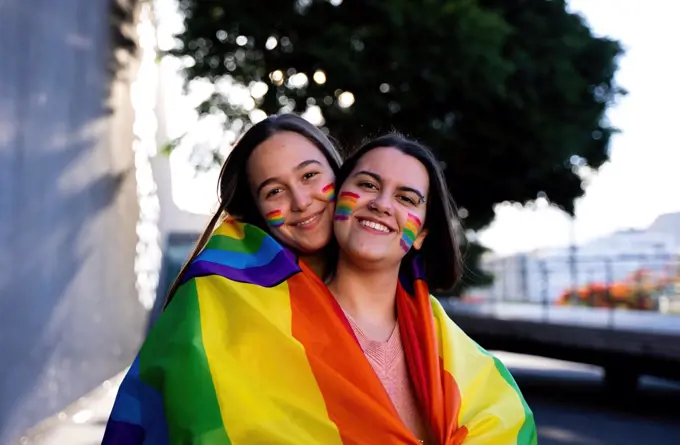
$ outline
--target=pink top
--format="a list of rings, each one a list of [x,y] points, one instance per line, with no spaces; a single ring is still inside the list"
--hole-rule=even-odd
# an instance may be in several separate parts
[[[346,314],[352,328],[366,357],[384,386],[404,424],[423,442],[427,434],[425,424],[420,414],[406,364],[398,323],[387,342],[374,341],[367,337],[352,318]]]

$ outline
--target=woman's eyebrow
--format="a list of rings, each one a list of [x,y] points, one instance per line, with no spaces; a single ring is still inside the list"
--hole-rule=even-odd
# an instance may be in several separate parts
[[[320,166],[323,164],[315,159],[310,159],[301,162],[296,166],[294,168],[295,171],[298,171],[310,165],[316,164]],[[277,177],[270,177],[262,182],[258,187],[256,194],[259,194],[263,188],[272,183],[280,182],[280,179]]]
[[[410,192],[416,194],[419,198],[420,202],[424,202],[425,198],[422,192],[417,189],[413,187],[407,186],[399,186],[397,189],[401,191]],[[382,183],[382,177],[378,174],[374,172],[365,170],[357,171],[353,176],[354,177],[361,175],[366,175],[374,178],[377,182]]]
[[[355,177],[361,175],[366,175],[371,177],[377,181],[378,182],[382,182],[382,179],[380,175],[374,172],[363,170],[357,172],[352,176]]]

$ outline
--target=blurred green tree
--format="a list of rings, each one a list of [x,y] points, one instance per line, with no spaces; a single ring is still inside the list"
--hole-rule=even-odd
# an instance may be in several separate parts
[[[217,92],[198,108],[201,113],[225,113],[227,125],[240,130],[254,107],[268,114],[283,111],[303,112],[311,106],[324,117],[322,125],[345,147],[353,147],[364,139],[394,129],[421,140],[434,149],[445,165],[448,183],[464,217],[465,229],[480,230],[494,219],[494,205],[505,201],[527,203],[542,195],[571,215],[575,199],[583,194],[582,182],[576,170],[581,167],[599,168],[608,158],[608,144],[616,130],[605,120],[605,111],[623,91],[613,79],[622,47],[612,39],[594,36],[581,16],[568,12],[565,0],[247,0],[179,0],[186,30],[177,36],[178,47],[169,53],[192,61],[186,70],[187,80],[206,79],[214,83],[226,78],[250,86],[254,99],[237,103]],[[469,280],[483,282],[489,280],[474,267],[482,248],[469,244]]]

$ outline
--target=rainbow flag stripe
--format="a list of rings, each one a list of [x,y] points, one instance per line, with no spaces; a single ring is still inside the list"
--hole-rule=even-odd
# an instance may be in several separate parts
[[[339,197],[335,212],[335,220],[348,220],[351,215],[353,208],[356,206],[359,195],[355,193],[351,192],[342,192]]]
[[[279,227],[283,225],[284,221],[284,219],[281,210],[276,210],[271,212],[270,212],[265,215],[265,218],[268,224],[272,227]]]
[[[420,444],[400,419],[388,395],[359,346],[342,311],[319,277],[258,228],[227,220],[216,231],[201,255],[195,260],[177,294],[155,324],[120,387],[106,430],[102,445],[178,445],[190,443],[207,445],[282,444]],[[414,266],[408,292],[399,285],[397,301],[402,340],[415,391],[438,442],[444,445],[513,444],[536,445],[536,433],[532,415],[506,368],[459,330],[435,299],[430,297],[420,269]]]
[[[333,201],[335,198],[335,185],[332,183],[328,184],[322,188],[322,192],[326,197],[328,201]]]
[[[400,242],[401,247],[406,251],[410,249],[414,242],[419,232],[422,223],[419,218],[409,212],[405,226],[402,232],[402,238]]]

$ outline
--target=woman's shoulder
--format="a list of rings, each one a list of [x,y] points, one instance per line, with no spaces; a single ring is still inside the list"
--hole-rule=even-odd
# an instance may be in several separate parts
[[[493,358],[495,362],[499,362],[495,355],[484,348],[471,337],[459,326],[456,323],[447,312],[441,302],[438,298],[430,294],[430,302],[435,320],[435,324],[439,333],[438,337],[446,340],[454,345],[459,349],[461,348],[468,351],[477,353],[487,357]]]

